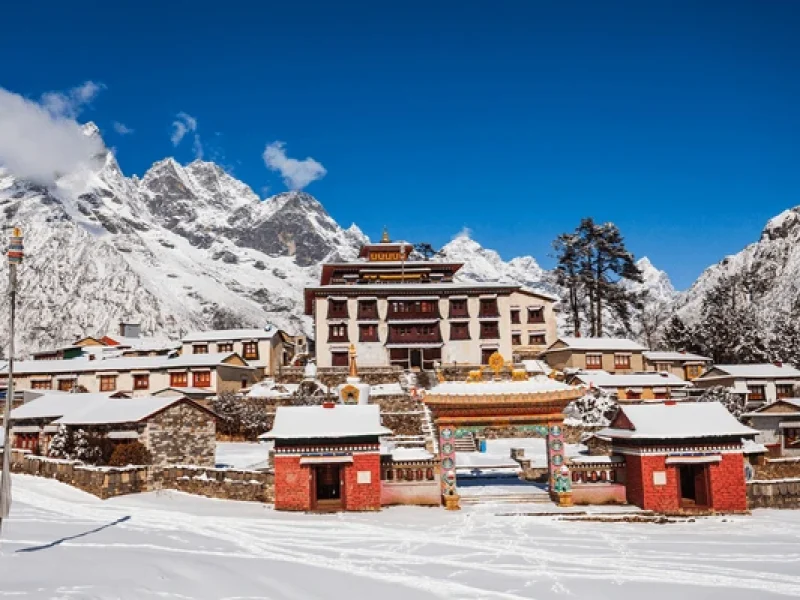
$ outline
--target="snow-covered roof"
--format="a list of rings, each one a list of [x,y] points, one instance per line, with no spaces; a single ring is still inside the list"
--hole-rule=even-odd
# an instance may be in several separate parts
[[[562,350],[566,348],[553,347],[560,342],[566,345],[567,348],[577,350],[592,350],[601,351],[605,350],[614,351],[642,351],[646,349],[636,342],[625,338],[600,338],[578,337],[559,337],[555,343],[548,348],[547,352]]]
[[[478,282],[467,283],[461,282],[438,282],[436,283],[404,283],[382,284],[361,284],[355,285],[340,284],[319,286],[305,289],[309,291],[340,292],[383,291],[399,291],[412,290],[422,292],[437,290],[448,290],[491,289],[496,289],[514,291],[520,289],[521,285],[506,283]]]
[[[528,359],[520,361],[527,373],[539,373],[546,374],[550,373],[553,369],[544,361],[531,359]]]
[[[679,439],[717,437],[750,437],[759,432],[743,425],[719,402],[684,402],[678,403],[628,405],[620,406],[620,413],[611,424],[621,421],[621,416],[627,417],[634,429],[626,429],[611,427],[599,431],[597,435],[610,437],[614,439]]]
[[[15,374],[49,374],[106,371],[152,370],[178,368],[218,366],[236,353],[210,353],[208,354],[191,354],[174,357],[158,356],[112,358],[90,360],[86,358],[80,358],[57,360],[35,360],[15,361],[14,366]],[[7,364],[0,371],[7,372]]]
[[[752,439],[742,438],[743,448],[743,454],[756,454],[767,453],[768,450],[764,444],[758,443]]]
[[[217,394],[213,389],[209,388],[188,386],[186,387],[171,386],[152,393],[155,395],[168,395],[172,394],[173,396],[178,395],[204,395],[209,396]]]
[[[265,328],[235,329],[216,330],[192,332],[185,336],[182,341],[185,343],[244,340],[259,339],[271,339],[279,330],[273,326],[269,326]]]
[[[653,387],[691,387],[691,383],[680,378],[671,373],[645,372],[639,373],[619,374],[597,371],[582,371],[575,374],[574,378],[588,385],[601,388]]]
[[[61,417],[68,413],[83,410],[88,407],[109,400],[109,394],[97,393],[70,393],[48,392],[12,410],[11,415],[11,420],[39,419],[53,419]]]
[[[274,425],[271,431],[262,435],[259,439],[301,439],[379,436],[391,434],[390,430],[381,425],[379,405],[350,405],[336,404],[329,408],[323,406],[277,407]]]
[[[763,378],[767,379],[774,378],[800,378],[800,370],[788,365],[769,363],[762,363],[758,364],[722,365],[715,364],[702,379],[710,379],[716,376],[719,377],[719,373],[737,378],[743,378],[754,379]]]
[[[645,358],[651,361],[662,361],[666,362],[677,361],[689,361],[712,362],[711,358],[687,352],[673,351],[645,351],[643,354]]]
[[[781,398],[773,402],[764,405],[752,411],[743,414],[743,416],[750,417],[775,417],[792,415],[793,416],[797,415],[798,411],[786,412],[780,412],[772,410],[767,412],[768,409],[773,409],[776,403],[786,403],[799,409],[800,409],[800,398]]]
[[[510,395],[570,390],[574,390],[577,388],[546,377],[535,377],[524,381],[497,381],[469,383],[463,382],[448,382],[442,383],[428,390],[426,394],[438,396],[463,396],[486,395]]]
[[[429,460],[435,456],[424,448],[418,447],[395,447],[390,450],[391,456],[393,461],[401,462],[402,461],[412,461]]]

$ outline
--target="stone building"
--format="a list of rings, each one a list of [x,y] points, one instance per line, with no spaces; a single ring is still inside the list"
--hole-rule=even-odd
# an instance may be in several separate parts
[[[688,381],[692,381],[698,378],[711,366],[713,362],[711,358],[691,353],[680,351],[643,351],[645,371],[666,372]]]
[[[274,440],[275,508],[279,510],[307,511],[312,510],[341,510],[354,511],[379,510],[381,506],[381,466],[380,437],[392,432],[381,425],[379,405],[347,405],[328,403],[321,406],[277,407],[274,428],[261,438]]]
[[[97,433],[118,443],[140,441],[151,453],[154,465],[161,466],[179,464],[214,466],[216,441],[216,415],[206,408],[186,398],[168,397],[113,398],[103,394],[83,394],[49,393],[29,402],[11,412],[12,442],[14,447],[27,449],[39,454],[47,454],[53,436],[62,425],[73,432],[80,429],[88,433]]]
[[[715,365],[693,381],[695,386],[705,389],[717,386],[725,387],[735,394],[746,396],[748,408],[754,409],[777,400],[795,397],[795,386],[800,385],[800,370],[789,365],[778,363],[764,363],[762,364],[723,365]]]
[[[600,431],[598,435],[612,439],[612,454],[624,456],[627,501],[644,509],[667,513],[690,511],[738,512],[747,510],[743,440],[752,440],[757,432],[739,423],[719,402],[668,402],[622,406],[609,427]]]
[[[685,398],[692,384],[670,373],[662,372],[654,372],[619,374],[611,374],[604,371],[583,371],[568,377],[567,381],[574,384],[601,389],[615,397],[620,402],[635,403],[645,401]]]
[[[612,374],[638,372],[644,371],[644,347],[634,341],[622,338],[592,338],[560,337],[541,354],[551,368],[560,371],[571,369],[578,370],[601,370]]]
[[[758,431],[755,441],[764,445],[772,456],[800,456],[800,399],[794,398],[784,398],[750,412],[743,415],[746,423]]]

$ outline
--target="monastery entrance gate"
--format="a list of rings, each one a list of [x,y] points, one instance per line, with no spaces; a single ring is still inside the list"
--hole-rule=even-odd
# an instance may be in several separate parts
[[[449,509],[459,509],[459,501],[456,474],[456,439],[470,433],[481,431],[487,427],[504,427],[515,426],[533,430],[546,438],[549,491],[552,500],[558,500],[556,481],[565,462],[563,431],[564,409],[570,402],[584,395],[584,390],[551,380],[529,380],[465,383],[443,383],[426,392],[423,401],[431,410],[438,435],[441,470],[441,485],[445,507]]]

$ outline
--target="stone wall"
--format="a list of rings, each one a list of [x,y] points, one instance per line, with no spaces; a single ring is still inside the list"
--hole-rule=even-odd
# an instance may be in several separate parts
[[[403,372],[399,367],[394,368],[386,367],[364,367],[360,366],[357,373],[361,378],[362,382],[372,385],[398,382]],[[349,373],[348,367],[319,367],[317,371],[317,379],[326,385],[334,386],[344,383]],[[304,378],[305,367],[284,367],[275,375],[276,383],[300,383]]]
[[[761,464],[755,465],[755,480],[771,480],[791,478],[800,478],[800,457],[787,458],[767,459]]]
[[[181,402],[159,413],[148,419],[144,434],[143,441],[152,454],[153,466],[165,466],[169,464],[191,464],[201,466],[211,466],[215,465],[216,421],[211,414],[189,402]]]
[[[771,481],[759,480],[748,482],[747,487],[747,492],[748,506],[750,509],[757,508],[779,508],[796,509],[800,508],[800,478]]]
[[[207,468],[192,466],[173,466],[160,469],[154,482],[154,489],[171,489],[191,494],[220,499],[263,502],[269,503],[274,502],[274,478],[273,473],[243,470]]]

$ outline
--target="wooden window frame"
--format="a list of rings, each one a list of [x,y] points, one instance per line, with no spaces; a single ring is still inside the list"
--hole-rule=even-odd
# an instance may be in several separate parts
[[[542,346],[546,345],[546,334],[544,333],[534,332],[536,333],[529,333],[528,338],[528,345],[535,346]],[[535,341],[534,338],[541,338],[541,341]]]
[[[469,327],[469,323],[463,322],[465,323],[450,323],[450,340],[452,341],[467,340],[471,339]],[[456,331],[461,332],[463,329],[463,333],[456,334]]]
[[[349,333],[347,324],[331,324],[328,328],[328,342],[349,342]],[[335,332],[340,330],[340,328],[343,333],[336,335]]]
[[[149,390],[149,382],[150,374],[132,374],[133,384],[133,390]],[[144,386],[140,383],[144,379]]]
[[[112,392],[117,390],[117,375],[99,375],[99,388],[100,392]],[[110,381],[111,382],[110,387],[106,383]]]
[[[189,387],[189,380],[187,372],[174,372],[170,374],[170,387]],[[176,382],[179,378],[184,382]]]
[[[198,371],[196,372],[192,372],[192,387],[204,387],[209,388],[212,386],[211,379],[211,371]],[[202,383],[206,381],[208,383]],[[199,380],[202,379],[202,382]]]
[[[794,397],[794,385],[790,384],[776,384],[776,398],[779,399],[791,398]]]
[[[359,342],[380,342],[379,334],[378,325],[374,324],[363,324],[359,326]],[[373,332],[369,335],[366,334],[371,330]]]
[[[243,342],[243,352],[242,357],[246,360],[255,360],[259,359],[259,355],[258,342],[252,341]],[[253,351],[249,351],[248,348],[254,349]]]
[[[347,351],[341,351],[337,352],[331,352],[331,363],[332,367],[345,367],[349,366],[349,357]],[[345,357],[343,363],[341,361],[341,356]]]
[[[545,311],[544,307],[528,307],[528,313],[527,324],[541,324],[545,323]],[[541,316],[534,317],[534,313]]]
[[[627,370],[631,369],[631,354],[626,354],[614,353],[614,369],[623,369]]]
[[[512,346],[521,346],[522,344],[522,334],[520,333],[512,333],[511,336],[511,342]]]
[[[603,357],[602,354],[594,353],[587,353],[585,356],[586,370],[600,370],[603,368],[602,361]]]
[[[495,321],[480,322],[480,339],[500,339],[500,330],[499,323]]]
[[[205,354],[209,353],[208,343],[204,344],[192,344],[192,353],[196,355]]]
[[[220,353],[230,353],[234,351],[232,343],[218,343],[217,346],[217,352]]]

